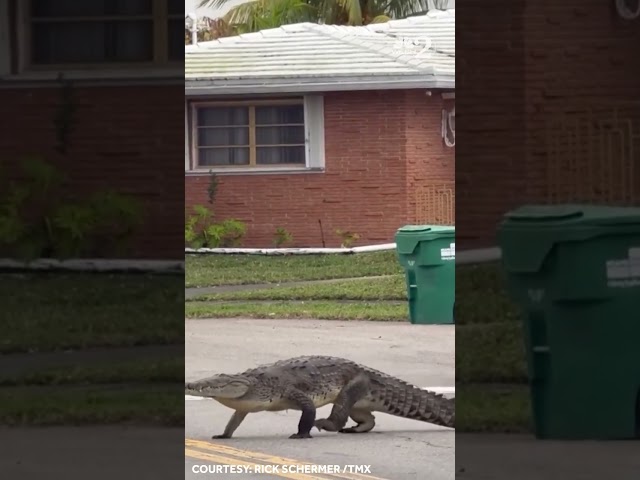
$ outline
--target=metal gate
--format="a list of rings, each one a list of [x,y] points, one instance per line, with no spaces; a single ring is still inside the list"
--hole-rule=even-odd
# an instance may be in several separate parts
[[[546,134],[547,166],[547,201],[552,204],[573,202],[606,204],[623,206],[636,203],[638,199],[639,177],[634,164],[639,160],[640,142],[640,103],[629,102],[625,105],[594,107],[580,111],[568,111],[558,115],[547,125]]]
[[[455,225],[455,183],[446,185],[426,186],[418,189],[416,195],[416,223],[420,224],[439,225]]]

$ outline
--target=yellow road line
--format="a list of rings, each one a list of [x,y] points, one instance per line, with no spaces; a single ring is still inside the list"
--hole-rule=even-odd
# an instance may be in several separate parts
[[[230,455],[249,460],[256,460],[278,465],[315,465],[312,463],[271,455],[263,453],[237,449],[232,447],[216,443],[203,441],[192,439],[185,439],[185,445],[210,451],[225,455]],[[345,472],[341,473],[323,473],[321,474],[332,479],[347,480],[386,480],[379,477],[355,473]]]
[[[239,460],[220,455],[215,455],[185,448],[185,456],[198,459],[225,465],[236,465],[249,466],[254,471],[256,466],[261,466],[261,464]],[[294,480],[318,480],[317,478],[302,474],[287,472],[275,472],[266,474]]]

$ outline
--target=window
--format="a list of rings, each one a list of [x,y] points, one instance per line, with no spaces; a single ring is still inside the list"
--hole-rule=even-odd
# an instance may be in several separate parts
[[[296,169],[320,166],[323,132],[321,119],[322,111],[318,109],[318,99],[281,99],[276,100],[241,101],[237,102],[193,102],[191,112],[191,170],[225,170],[241,169],[245,170],[288,169]],[[314,140],[309,146],[308,138]]]
[[[24,33],[20,40],[19,61],[23,70],[30,69],[81,69],[87,67],[128,67],[141,65],[160,66],[182,61],[184,53],[184,20],[182,8],[183,3],[172,0],[26,0],[16,2]]]

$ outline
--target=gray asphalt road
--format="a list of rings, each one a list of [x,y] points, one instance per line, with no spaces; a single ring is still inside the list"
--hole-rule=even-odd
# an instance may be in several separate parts
[[[457,448],[456,468],[459,478],[466,480],[512,480],[516,478],[523,480],[600,480],[604,478],[619,480],[635,480],[639,478],[640,460],[637,441],[556,441],[552,440],[538,441],[530,435],[482,434],[457,434],[456,444]]]
[[[376,415],[377,427],[366,435],[350,435],[313,432],[313,439],[291,440],[287,437],[296,430],[299,412],[263,413],[250,415],[230,440],[212,440],[211,436],[222,431],[232,411],[212,400],[187,400],[186,404],[185,441],[185,478],[200,477],[250,479],[287,478],[307,480],[328,478],[358,480],[371,477],[394,480],[416,479],[449,480],[454,478],[455,456],[455,434],[452,430],[381,414]],[[419,386],[450,387],[454,385],[455,339],[454,326],[417,326],[401,323],[342,322],[307,320],[200,320],[186,320],[186,380],[192,380],[218,372],[237,372],[263,363],[298,355],[320,354],[346,357],[400,377]],[[332,476],[313,472],[313,466],[336,466]],[[257,469],[269,464],[272,471],[278,469],[278,474],[248,473]],[[319,415],[327,416],[331,406],[319,410]],[[194,473],[193,468],[208,473]],[[234,467],[235,472],[221,470]]]
[[[0,428],[0,477],[7,479],[36,480],[47,479],[84,480],[127,480],[180,478],[179,465],[181,428],[156,428],[112,426],[98,427]]]

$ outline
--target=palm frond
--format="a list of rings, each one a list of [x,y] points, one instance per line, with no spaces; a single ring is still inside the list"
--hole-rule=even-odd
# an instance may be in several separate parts
[[[220,8],[231,2],[233,0],[201,0],[199,4],[198,3],[198,8],[208,7],[219,8]],[[254,0],[247,0],[250,1],[256,1]]]
[[[239,33],[254,32],[265,29],[276,28],[282,25],[315,20],[315,10],[303,0],[255,0],[255,1],[237,6],[230,10],[224,17],[225,22],[236,27]]]
[[[314,22],[328,24],[339,24],[360,25],[370,23],[379,23],[401,18],[423,11],[424,7],[424,0],[248,0],[247,2],[233,7],[223,17],[226,23],[241,32],[251,32],[266,28],[272,28],[286,24],[302,22]],[[223,7],[233,0],[201,0],[200,6]]]
[[[348,23],[351,25],[362,25],[363,15],[361,4],[361,0],[334,0],[340,8],[341,8],[347,13],[348,19]]]
[[[424,11],[424,2],[421,0],[372,0],[371,2],[372,10],[379,14],[384,14],[394,19],[398,19],[405,18],[409,15]]]
[[[391,19],[389,16],[385,15],[378,15],[372,19],[370,23],[375,24],[381,23],[385,23],[391,20]]]

